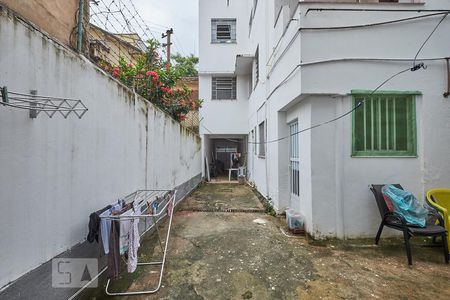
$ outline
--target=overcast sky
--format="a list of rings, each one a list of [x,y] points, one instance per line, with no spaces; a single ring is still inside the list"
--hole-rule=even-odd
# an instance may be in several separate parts
[[[161,33],[166,30],[161,26],[165,26],[173,28],[175,36],[173,40],[173,50],[182,54],[187,55],[191,53],[198,55],[198,0],[132,0],[141,15],[153,31],[153,35],[157,38],[161,40]]]

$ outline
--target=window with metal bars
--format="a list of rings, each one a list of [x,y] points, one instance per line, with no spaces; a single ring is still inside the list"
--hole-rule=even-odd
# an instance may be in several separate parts
[[[258,152],[259,157],[264,158],[265,156],[265,145],[266,147],[265,141],[266,137],[265,128],[265,123],[264,121],[259,124],[259,154]]]
[[[236,43],[236,19],[211,19],[211,43]]]
[[[258,46],[255,53],[255,83],[254,85],[256,86],[259,80],[259,46]]]
[[[356,106],[359,102],[364,101],[362,105],[353,112],[352,156],[417,156],[416,143],[416,126],[415,95],[420,94],[417,92],[379,92],[369,96],[368,93],[352,91],[353,97],[353,105]]]
[[[257,154],[257,136],[256,138],[257,127],[255,126],[254,130],[253,141],[254,149],[253,147],[254,153],[256,156]]]
[[[290,170],[290,188],[291,194],[296,195],[294,196],[299,196],[300,192],[300,171],[299,148],[299,136],[298,131],[299,129],[297,120],[289,125],[290,139],[290,166],[289,164]]]
[[[236,98],[236,77],[212,77],[212,100],[235,100]]]

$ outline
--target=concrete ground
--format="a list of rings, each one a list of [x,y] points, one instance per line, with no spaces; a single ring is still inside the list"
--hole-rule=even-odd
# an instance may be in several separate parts
[[[249,187],[229,184],[211,184],[202,186],[194,192],[175,215],[170,239],[168,259],[161,289],[157,294],[150,296],[134,296],[129,299],[358,299],[450,299],[450,266],[445,264],[441,248],[432,246],[430,241],[417,238],[413,240],[413,267],[408,266],[401,239],[381,239],[381,246],[373,246],[373,240],[362,240],[317,242],[288,234],[283,219],[261,213],[221,212],[198,212],[191,208],[261,208],[258,199]],[[134,290],[154,285],[157,279],[156,273],[147,267],[132,274],[124,272],[122,278],[113,283],[114,289]],[[161,255],[154,235],[144,238],[140,251],[142,260]],[[99,289],[90,289],[81,295],[86,299],[106,299],[101,282]],[[255,219],[265,220],[264,224],[255,223]]]

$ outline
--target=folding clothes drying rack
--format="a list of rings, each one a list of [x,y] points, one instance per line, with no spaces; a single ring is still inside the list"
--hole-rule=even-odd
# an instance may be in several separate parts
[[[128,195],[124,199],[126,204],[131,202],[139,204],[143,203],[141,207],[141,212],[147,212],[149,208],[152,212],[152,213],[123,216],[122,215],[101,217],[102,219],[106,219],[114,221],[122,221],[143,218],[145,221],[145,230],[140,235],[140,237],[155,227],[158,238],[159,244],[162,250],[163,256],[161,261],[145,262],[138,262],[136,266],[161,265],[158,283],[154,289],[150,290],[123,292],[111,292],[108,290],[110,285],[111,279],[108,279],[105,289],[105,294],[112,296],[123,296],[132,295],[151,294],[155,293],[160,289],[164,270],[171,227],[176,196],[177,191],[175,190],[138,190]],[[169,215],[169,221],[166,238],[164,243],[162,242],[159,227],[159,222],[167,215]],[[163,207],[158,207],[155,212],[153,206],[156,200],[160,200],[165,199],[158,205],[163,205]],[[147,228],[147,220],[151,217],[152,224]],[[167,200],[166,195],[170,195]]]

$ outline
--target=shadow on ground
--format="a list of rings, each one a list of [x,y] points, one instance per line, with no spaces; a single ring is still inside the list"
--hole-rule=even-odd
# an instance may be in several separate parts
[[[153,296],[134,296],[129,299],[370,299],[450,299],[450,267],[444,264],[441,247],[432,247],[429,240],[413,239],[413,267],[408,267],[401,239],[381,239],[381,246],[373,246],[373,240],[363,240],[312,242],[303,237],[293,237],[282,232],[284,225],[283,219],[257,213],[218,213],[185,211],[193,205],[224,205],[236,207],[255,207],[254,195],[248,193],[247,186],[225,185],[236,195],[230,196],[222,185],[202,185],[183,205],[174,217],[169,247],[168,259],[161,290]],[[142,268],[140,271],[132,274],[123,273],[123,278],[113,283],[115,288],[132,290],[156,284],[155,273]],[[159,256],[158,244],[153,235],[145,238],[139,252]],[[101,288],[84,293],[84,298],[105,298]],[[258,224],[252,221],[258,218],[265,220],[266,224]]]

